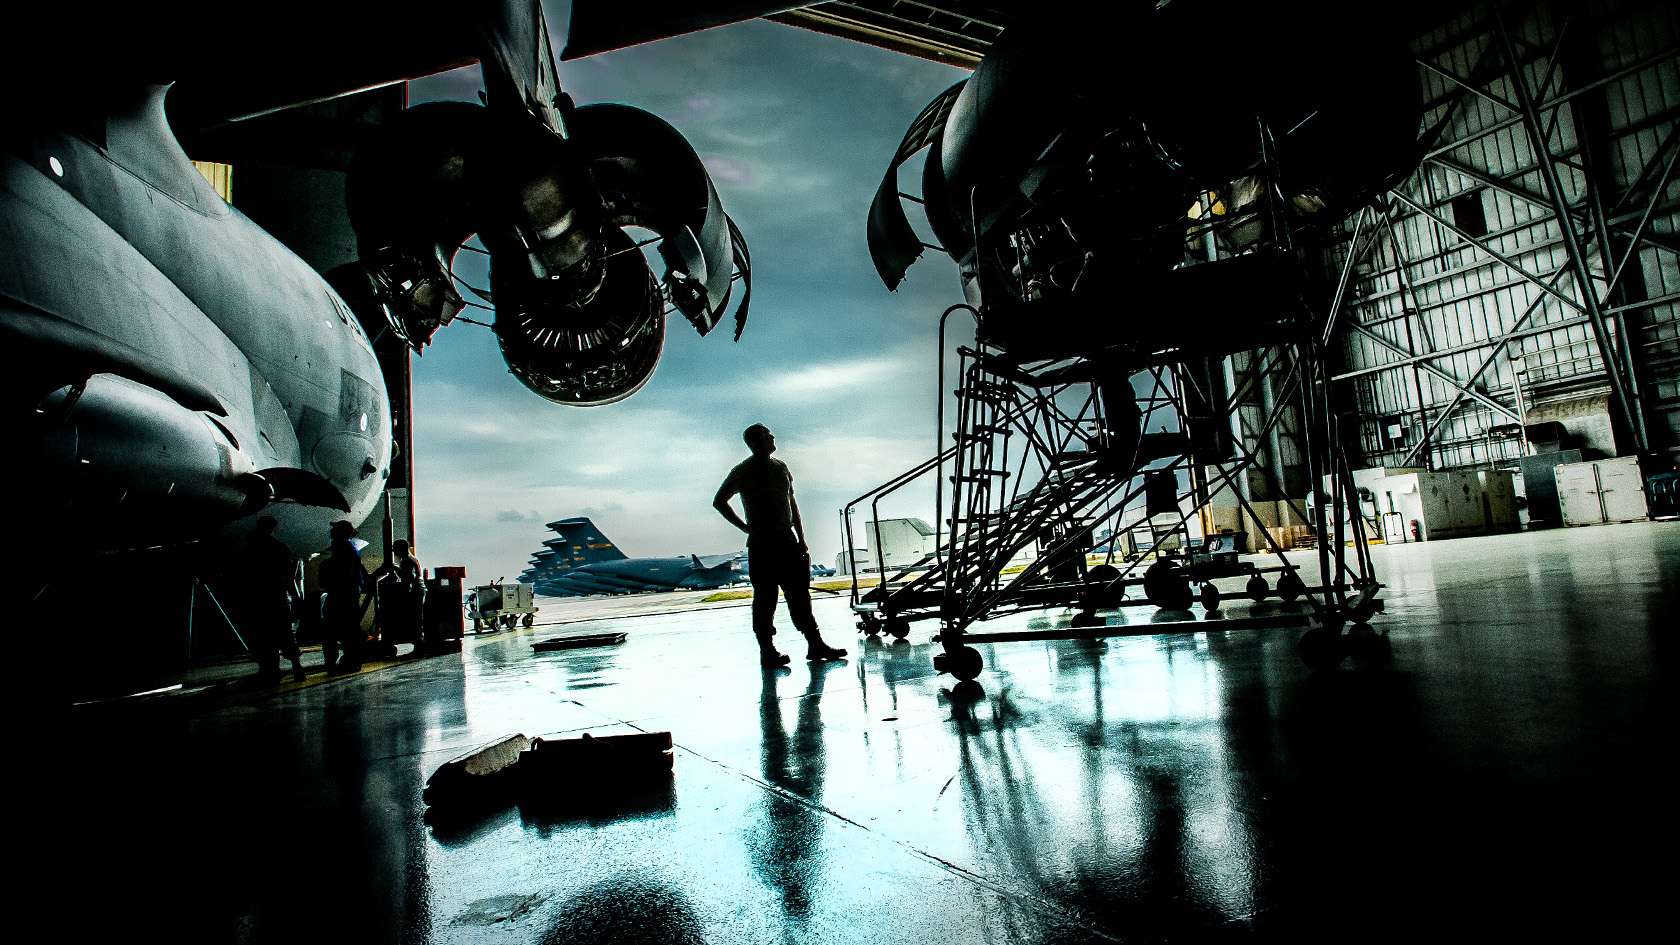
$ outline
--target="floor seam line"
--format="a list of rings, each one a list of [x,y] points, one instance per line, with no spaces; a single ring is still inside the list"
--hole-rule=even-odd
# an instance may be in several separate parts
[[[1122,941],[1119,937],[1079,915],[1067,911],[1044,900],[1006,886],[949,861],[877,831],[830,808],[680,744],[674,744],[676,748],[793,803],[827,815],[895,846],[917,858],[984,888],[1110,941]],[[626,721],[640,731],[647,731]]]

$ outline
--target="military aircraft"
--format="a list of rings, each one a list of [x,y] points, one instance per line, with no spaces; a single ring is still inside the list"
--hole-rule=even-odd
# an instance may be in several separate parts
[[[693,555],[662,558],[629,558],[604,536],[588,517],[575,517],[549,523],[547,527],[557,533],[557,537],[543,542],[544,549],[533,554],[530,568],[519,576],[519,581],[533,584],[538,594],[556,597],[720,588],[747,580],[744,552],[703,556]]]
[[[496,333],[511,371],[540,396],[571,405],[599,404],[626,397],[646,383],[661,352],[667,307],[681,311],[702,335],[716,324],[749,266],[745,246],[694,151],[674,128],[646,112],[619,105],[576,105],[560,89],[539,2],[297,4],[263,27],[262,43],[234,43],[146,9],[68,20],[7,51],[18,75],[36,79],[6,98],[0,160],[0,404],[18,438],[7,476],[27,530],[83,552],[215,546],[245,532],[258,513],[277,517],[279,537],[300,552],[320,548],[330,520],[365,521],[381,496],[393,459],[391,396],[369,336],[390,332],[418,350],[464,307],[449,263],[473,234],[490,254]],[[474,62],[483,68],[483,102],[433,103],[404,111],[366,142],[350,171],[348,210],[361,259],[325,277],[216,194],[175,136],[228,127],[287,108]],[[627,225],[655,232],[666,272],[657,280]],[[736,318],[738,336],[751,286],[744,286]]]

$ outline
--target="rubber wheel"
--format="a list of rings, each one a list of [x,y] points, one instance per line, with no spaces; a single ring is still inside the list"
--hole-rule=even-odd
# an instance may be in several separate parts
[[[910,622],[901,618],[890,618],[886,624],[885,631],[896,640],[902,640],[906,639],[910,631]]]
[[[1270,593],[1270,589],[1263,575],[1256,574],[1249,579],[1245,589],[1247,596],[1256,603],[1263,602]]]
[[[1358,663],[1369,663],[1384,660],[1391,654],[1390,642],[1386,634],[1379,633],[1367,624],[1357,622],[1350,625],[1347,632],[1345,648],[1348,656]]]
[[[1087,574],[1085,592],[1085,604],[1094,609],[1112,609],[1118,607],[1125,598],[1125,585],[1113,585],[1121,576],[1121,571],[1110,565],[1100,565],[1091,569]]]
[[[1177,565],[1170,561],[1162,560],[1154,563],[1146,570],[1143,580],[1145,596],[1148,601],[1161,609],[1172,610],[1183,610],[1189,607],[1193,599],[1189,582]]]
[[[1297,654],[1308,667],[1317,671],[1327,671],[1335,668],[1347,657],[1347,647],[1338,628],[1315,627],[1304,634],[1297,643]]]
[[[521,623],[524,628],[530,628],[534,625],[535,615],[533,614],[527,614],[523,616]]]
[[[1205,610],[1209,612],[1215,612],[1219,610],[1221,599],[1221,594],[1218,588],[1211,583],[1207,583],[1202,586],[1200,593],[1200,600]]]
[[[1070,621],[1070,626],[1076,628],[1094,627],[1103,625],[1105,621],[1095,613],[1091,611],[1080,611],[1074,615]]]
[[[1113,566],[1104,564],[1091,568],[1087,574],[1087,582],[1095,584],[1112,582],[1120,577],[1120,571]]]
[[[1286,603],[1292,602],[1302,595],[1306,590],[1304,581],[1293,571],[1289,571],[1280,576],[1277,582],[1276,591],[1279,598]]]
[[[973,647],[963,646],[953,652],[946,654],[945,664],[948,672],[957,679],[964,681],[975,680],[982,672],[984,665],[982,657]]]

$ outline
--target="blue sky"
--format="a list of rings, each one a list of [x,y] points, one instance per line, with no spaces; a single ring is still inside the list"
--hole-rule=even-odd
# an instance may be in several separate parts
[[[713,553],[740,547],[740,536],[709,507],[717,485],[746,451],[738,433],[753,421],[769,424],[792,471],[816,559],[830,563],[841,546],[837,510],[849,499],[934,452],[936,316],[961,295],[953,264],[930,252],[896,294],[885,291],[870,262],[863,232],[868,205],[906,126],[930,99],[964,75],[959,70],[776,24],[754,21],[561,65],[561,84],[581,104],[611,101],[645,108],[675,125],[704,158],[725,205],[750,241],[755,273],[751,318],[741,342],[731,342],[729,322],[702,340],[678,314],[669,321],[664,359],[647,387],[621,404],[581,409],[551,405],[509,376],[490,331],[468,325],[451,326],[414,365],[417,548],[428,565],[465,563],[473,580],[515,575],[546,534],[543,522],[586,514],[631,555]],[[410,101],[475,100],[482,83],[476,67],[412,83]],[[556,49],[563,47],[568,4],[549,3],[546,10]],[[922,488],[882,514],[930,510],[932,494]],[[482,263],[463,253],[459,272],[482,285]]]

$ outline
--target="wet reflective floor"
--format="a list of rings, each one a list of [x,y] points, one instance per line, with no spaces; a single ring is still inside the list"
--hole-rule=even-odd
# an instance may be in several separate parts
[[[283,695],[232,703],[135,706],[72,714],[50,759],[54,796],[24,818],[51,843],[40,871],[70,906],[55,912],[53,937],[67,940],[521,942],[1051,942],[1404,937],[1577,932],[1623,937],[1668,917],[1677,846],[1672,781],[1672,637],[1680,623],[1680,525],[1658,522],[1377,549],[1388,605],[1385,641],[1331,672],[1311,672],[1294,657],[1295,630],[1257,630],[988,646],[979,702],[951,702],[926,644],[863,645],[841,600],[817,602],[829,639],[854,651],[846,663],[759,671],[744,609],[613,620],[568,630],[626,630],[620,647],[532,654],[543,628],[470,644],[466,652]],[[678,745],[671,789],[612,793],[579,808],[538,811],[511,807],[435,828],[423,822],[424,780],[447,758],[503,734],[608,733],[669,729]],[[987,629],[1066,623],[1067,613],[1009,617]]]

